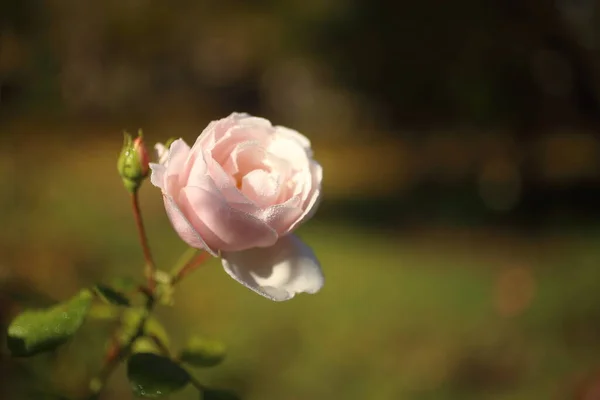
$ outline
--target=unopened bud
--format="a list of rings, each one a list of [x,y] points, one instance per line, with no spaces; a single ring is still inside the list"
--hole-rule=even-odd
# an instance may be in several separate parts
[[[142,130],[140,130],[137,137],[134,140],[131,135],[126,132],[124,134],[124,143],[119,157],[117,166],[120,175],[127,190],[133,193],[139,188],[144,179],[148,176],[149,170],[149,156],[143,140]]]

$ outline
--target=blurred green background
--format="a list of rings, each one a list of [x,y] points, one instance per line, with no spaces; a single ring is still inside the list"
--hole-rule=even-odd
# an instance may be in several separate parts
[[[590,0],[425,0],[421,1],[349,0],[104,0],[0,0],[0,324],[6,325],[23,306],[43,306],[69,297],[81,287],[119,275],[140,276],[142,261],[128,199],[114,168],[124,130],[143,128],[149,143],[177,136],[192,142],[208,122],[236,111],[249,112],[301,131],[313,141],[316,157],[324,167],[324,200],[316,218],[299,232],[321,259],[327,280],[321,293],[272,304],[231,280],[214,260],[182,284],[174,308],[159,310],[172,329],[176,346],[193,332],[223,338],[231,352],[223,366],[196,374],[202,380],[234,389],[248,400],[351,399],[443,400],[448,399],[600,399],[600,166],[600,1]],[[102,358],[104,326],[91,325],[84,335],[56,353],[31,360],[14,360],[0,354],[0,399],[38,399],[37,390],[53,390],[80,397]],[[158,264],[167,268],[185,248],[168,224],[157,189],[146,183],[141,194],[150,239]],[[116,374],[104,399],[131,399],[123,373]],[[191,388],[173,399],[194,399]]]

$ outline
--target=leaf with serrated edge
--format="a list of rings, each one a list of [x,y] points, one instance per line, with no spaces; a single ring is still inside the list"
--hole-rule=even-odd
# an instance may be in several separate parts
[[[131,304],[130,300],[122,293],[108,286],[99,284],[94,287],[94,291],[98,294],[101,299],[107,303],[120,306],[130,306]]]
[[[192,337],[188,342],[181,352],[180,359],[184,362],[197,367],[211,367],[220,364],[226,356],[226,350],[225,346],[222,342],[215,340],[198,337]]]
[[[120,292],[131,292],[137,289],[139,285],[137,281],[131,277],[124,276],[126,277],[118,277],[111,280],[111,287]]]
[[[133,308],[128,308],[124,309],[121,318],[121,325],[117,333],[116,337],[117,341],[121,344],[129,343],[134,337],[138,332],[139,325],[142,320],[147,317],[148,311],[143,307],[135,307]]]
[[[190,376],[186,371],[169,358],[151,353],[138,353],[132,355],[129,359],[127,365],[127,375],[131,385],[133,393],[138,397],[157,398],[167,395],[184,388],[190,381]]]
[[[117,319],[120,315],[120,309],[112,305],[103,303],[96,302],[91,305],[88,314],[88,318],[99,320],[112,320]]]
[[[154,337],[160,341],[164,346],[168,348],[170,344],[169,336],[166,330],[160,321],[154,317],[150,316],[147,321],[144,330],[145,335]]]
[[[131,353],[147,353],[160,354],[161,350],[157,344],[155,343],[153,339],[143,336],[137,339],[136,339],[131,348]]]
[[[82,290],[79,294],[67,301],[45,310],[35,310],[25,311],[14,319],[8,329],[7,345],[13,356],[23,357],[35,355],[42,352],[52,350],[65,342],[74,335],[83,323],[89,310],[93,297],[92,293],[88,290]]]

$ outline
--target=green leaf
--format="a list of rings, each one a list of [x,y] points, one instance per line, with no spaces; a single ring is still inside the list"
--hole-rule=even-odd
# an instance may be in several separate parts
[[[111,287],[120,292],[133,292],[138,288],[139,284],[136,280],[131,277],[119,277],[111,280]]]
[[[14,319],[8,329],[7,344],[12,356],[23,357],[32,356],[45,351],[49,351],[64,343],[74,335],[83,323],[89,310],[93,297],[92,293],[88,290],[84,290],[68,301],[57,305],[45,310],[35,310],[25,311]]]
[[[132,346],[131,352],[135,354],[136,353],[146,353],[161,354],[161,350],[154,340],[147,337],[143,336],[137,339],[136,339]]]
[[[128,343],[138,334],[156,338],[165,348],[169,348],[170,342],[167,332],[161,323],[155,318],[149,315],[147,310],[143,307],[125,308],[121,316],[121,324],[116,337],[119,343],[123,345]],[[144,330],[138,333],[139,326],[143,319],[145,319]]]
[[[120,311],[117,307],[107,304],[95,302],[91,306],[88,312],[88,318],[99,320],[114,320],[120,316]]]
[[[190,376],[184,369],[168,358],[151,353],[136,353],[129,358],[127,366],[127,375],[131,385],[134,394],[139,397],[154,398],[161,397],[182,389],[190,382]]]
[[[108,286],[99,284],[94,287],[94,291],[104,302],[115,305],[120,306],[131,306],[130,300],[122,293]]]
[[[200,394],[200,400],[240,400],[240,397],[235,393],[231,391],[227,390],[216,389],[204,388]]]
[[[138,332],[138,328],[140,323],[142,319],[147,318],[148,312],[144,307],[136,307],[134,308],[128,308],[124,310],[121,316],[121,326],[117,334],[117,339],[120,344],[124,344],[129,343]]]
[[[197,367],[211,367],[219,364],[224,360],[226,353],[226,347],[222,342],[215,340],[198,337],[192,337],[181,352],[180,357],[181,361]]]
[[[158,303],[162,305],[169,306],[174,306],[174,289],[173,285],[169,282],[157,282],[156,288],[154,293]]]
[[[164,327],[156,318],[150,316],[146,322],[145,328],[143,333],[148,336],[152,336],[159,340],[164,346],[168,348],[170,344],[169,336]]]

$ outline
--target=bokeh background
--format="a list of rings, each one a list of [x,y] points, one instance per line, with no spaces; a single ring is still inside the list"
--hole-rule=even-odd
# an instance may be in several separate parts
[[[182,284],[174,308],[160,310],[178,345],[192,332],[223,338],[231,352],[223,366],[196,374],[202,380],[233,389],[248,400],[350,399],[465,400],[600,399],[600,136],[600,2],[595,0],[368,0],[0,0],[0,326],[25,306],[44,306],[71,296],[81,287],[119,275],[140,276],[142,261],[128,199],[114,168],[125,130],[143,129],[149,143],[177,136],[192,142],[208,122],[240,110],[298,129],[310,138],[325,172],[324,200],[316,218],[299,232],[322,260],[327,282],[321,293],[272,304],[229,279],[215,260]],[[102,356],[106,328],[91,325],[82,336],[56,353],[27,360],[0,359],[0,398],[39,399],[43,391],[81,397]],[[166,219],[158,191],[147,183],[140,192],[154,255],[165,268],[185,249]],[[113,378],[104,399],[132,398],[121,370]],[[197,396],[191,388],[172,398],[193,399]]]

